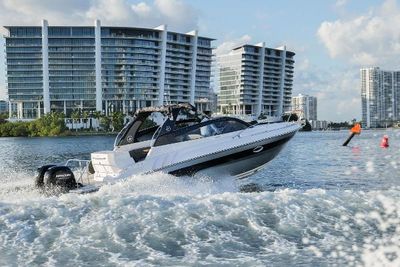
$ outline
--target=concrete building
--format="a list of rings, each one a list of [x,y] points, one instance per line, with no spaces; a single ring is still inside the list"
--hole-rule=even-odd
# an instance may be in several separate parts
[[[361,92],[362,114],[362,121],[363,127],[369,128],[386,127],[400,120],[400,71],[392,71],[382,70],[378,67],[374,67],[372,68],[363,68],[360,70],[361,82]]]
[[[317,121],[317,98],[313,96],[298,94],[300,95],[292,97],[292,112],[296,113],[299,116],[308,120],[309,121]]]
[[[326,130],[328,129],[328,125],[329,123],[327,121],[311,120],[310,123],[313,130]]]
[[[160,105],[166,102],[170,103],[189,102],[203,109],[210,109],[210,84],[212,53],[211,43],[213,39],[199,36],[197,31],[186,33],[169,32],[166,25],[157,28],[103,27],[97,19],[94,26],[49,26],[45,19],[41,26],[4,26],[9,33],[5,36],[8,95],[12,111],[18,119],[32,119],[50,111],[64,112],[68,118],[73,110],[100,111],[107,114],[114,111],[120,111],[126,114],[144,106]]]
[[[283,112],[290,110],[293,81],[294,67],[294,52],[287,51],[285,46],[276,49],[266,47],[264,43],[256,45],[245,45],[235,48],[229,54],[218,56],[217,62],[219,81],[219,96],[218,103],[220,112],[224,113],[240,115],[259,115],[262,113],[267,116],[280,117]]]

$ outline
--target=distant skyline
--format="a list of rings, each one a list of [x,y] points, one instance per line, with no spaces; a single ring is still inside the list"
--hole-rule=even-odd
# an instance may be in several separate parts
[[[168,24],[169,29],[183,32],[198,29],[200,35],[215,38],[216,54],[224,53],[236,46],[246,43],[254,44],[264,41],[269,48],[284,45],[296,53],[295,73],[293,95],[301,93],[316,96],[318,100],[318,117],[322,120],[342,121],[356,118],[361,119],[360,67],[377,66],[386,69],[399,70],[398,60],[400,53],[400,37],[398,27],[400,23],[400,9],[396,0],[340,0],[320,1],[316,0],[302,1],[261,1],[251,0],[247,1],[209,0],[198,1],[168,0],[135,1],[127,0],[95,0],[87,1],[73,0],[69,1],[49,0],[36,1],[30,0],[0,0],[0,25],[40,25],[42,19],[47,19],[50,25],[93,25],[95,18],[101,19],[103,25],[133,26],[155,27],[161,24]],[[5,75],[4,52],[2,47],[0,51],[0,99],[5,95]],[[4,38],[0,38],[0,44],[4,48]]]

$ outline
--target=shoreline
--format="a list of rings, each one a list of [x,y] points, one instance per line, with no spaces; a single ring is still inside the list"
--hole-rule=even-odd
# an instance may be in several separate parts
[[[70,137],[78,137],[85,136],[83,137],[92,136],[115,136],[119,133],[117,132],[82,132],[72,133],[68,132],[63,134],[50,136],[51,135],[45,136],[0,136],[0,140],[2,138],[47,138]]]

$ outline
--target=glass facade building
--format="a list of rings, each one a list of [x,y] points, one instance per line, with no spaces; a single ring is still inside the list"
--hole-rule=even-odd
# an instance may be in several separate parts
[[[217,57],[217,67],[219,74],[219,93],[218,102],[219,110],[223,113],[242,115],[258,115],[263,114],[274,117],[279,117],[284,112],[290,110],[293,81],[294,67],[294,52],[287,51],[285,47],[275,49],[265,47],[264,43],[256,45],[245,45],[235,48],[228,54]]]
[[[298,96],[292,97],[292,111],[301,117],[309,121],[316,121],[317,119],[317,98],[313,96],[299,94]]]
[[[13,117],[20,119],[32,119],[50,111],[64,112],[68,118],[74,110],[89,111],[100,111],[106,114],[116,111],[120,111],[126,114],[142,107],[172,103],[189,102],[204,110],[210,109],[212,92],[210,88],[212,53],[211,38],[201,37],[194,31],[186,34],[167,31],[166,25],[154,29],[125,27],[103,27],[97,19],[94,26],[48,26],[47,21],[43,21],[42,26],[5,26],[8,33],[5,37],[7,90]]]
[[[374,128],[385,127],[400,120],[400,71],[390,71],[382,70],[378,67],[371,68],[363,68],[360,70],[361,82],[361,94],[362,116],[362,121],[363,127],[370,128]]]

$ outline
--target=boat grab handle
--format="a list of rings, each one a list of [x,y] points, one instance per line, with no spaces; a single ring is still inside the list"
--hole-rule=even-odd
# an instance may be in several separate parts
[[[253,151],[254,153],[258,153],[262,151],[264,148],[263,146],[258,146],[254,148]]]

